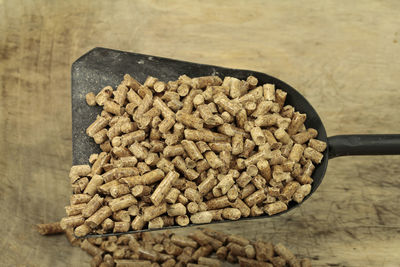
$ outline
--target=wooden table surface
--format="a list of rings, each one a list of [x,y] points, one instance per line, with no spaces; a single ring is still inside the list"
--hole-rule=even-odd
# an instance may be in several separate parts
[[[289,83],[307,97],[323,119],[329,135],[367,133],[400,133],[400,32],[399,1],[183,1],[90,1],[0,0],[0,150],[0,213],[2,225],[0,229],[0,266],[88,266],[90,257],[78,248],[70,247],[64,236],[42,237],[34,231],[33,224],[59,220],[63,215],[70,193],[68,173],[71,162],[71,131],[70,66],[78,57],[94,47],[99,46],[184,60],[261,71],[277,77]],[[254,238],[258,237],[286,244],[298,255],[312,257],[315,266],[398,266],[400,262],[400,206],[398,202],[400,194],[400,156],[365,156],[332,159],[324,181],[316,193],[298,209],[277,218],[219,225],[215,228]]]

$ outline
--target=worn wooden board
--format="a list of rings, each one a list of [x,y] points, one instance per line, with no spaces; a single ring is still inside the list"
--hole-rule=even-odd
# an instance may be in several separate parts
[[[69,191],[67,175],[71,162],[71,133],[70,68],[73,61],[93,47],[100,46],[203,63],[255,70],[268,73],[289,83],[305,95],[321,115],[329,135],[357,133],[400,133],[400,117],[397,113],[400,102],[400,34],[399,1],[220,1],[185,2],[181,1],[58,1],[30,0],[22,1],[0,0],[0,142],[1,158],[0,214],[3,225],[0,231],[0,256],[2,266],[86,266],[91,258],[79,249],[70,247],[63,236],[45,238],[38,235],[32,228],[33,224],[57,220],[65,214],[63,208],[68,202]],[[366,157],[336,158],[330,162],[326,178],[316,193],[300,208],[283,216],[264,221],[223,224],[215,228],[239,234],[286,243],[296,254],[312,257],[315,266],[397,266],[400,262],[400,208],[398,204],[400,181],[400,156]]]

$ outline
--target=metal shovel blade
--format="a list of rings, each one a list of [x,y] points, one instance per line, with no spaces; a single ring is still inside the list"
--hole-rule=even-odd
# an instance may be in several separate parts
[[[94,107],[88,106],[85,101],[85,95],[90,92],[98,92],[108,84],[114,88],[123,80],[123,75],[127,73],[143,84],[147,76],[153,76],[163,81],[175,80],[181,75],[185,74],[191,77],[195,77],[211,75],[217,75],[221,77],[230,76],[245,80],[251,74],[258,79],[260,84],[271,83],[288,93],[285,104],[293,105],[297,111],[307,114],[306,127],[312,127],[318,131],[318,139],[327,142],[326,132],[320,117],[306,99],[292,87],[278,79],[263,73],[247,70],[232,69],[221,67],[181,61],[159,57],[113,50],[104,48],[95,48],[84,55],[72,64],[72,131],[73,153],[73,164],[87,164],[90,154],[102,152],[99,147],[85,132],[86,128],[93,122],[103,109],[98,106]],[[314,180],[311,193],[305,200],[314,192],[321,182],[326,170],[328,159],[328,150],[326,150],[321,164],[316,167],[313,176]],[[253,219],[262,219],[273,217],[266,215],[256,217],[242,218],[237,221]],[[290,202],[287,212],[300,205]],[[103,236],[123,234],[124,233],[113,233],[115,234],[95,235],[90,236]],[[163,227],[162,229],[180,228],[180,226]],[[233,222],[231,221],[213,221],[213,223]],[[133,233],[150,230],[145,229],[140,231],[132,231],[126,233]]]

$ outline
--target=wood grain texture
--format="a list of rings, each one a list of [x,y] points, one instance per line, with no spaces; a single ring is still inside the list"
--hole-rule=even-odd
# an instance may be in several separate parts
[[[73,61],[92,48],[98,46],[210,64],[257,70],[277,77],[292,85],[307,97],[323,119],[329,135],[359,133],[400,133],[400,117],[397,113],[400,105],[400,22],[398,1],[218,1],[154,1],[90,1],[0,0],[0,140],[1,158],[0,212],[3,224],[0,230],[0,257],[2,266],[88,266],[90,257],[79,249],[70,247],[64,236],[42,238],[33,228],[33,224],[55,221],[63,216],[70,192],[67,176],[71,161],[71,131],[70,68]],[[324,181],[315,194],[298,209],[288,214],[268,220],[223,224],[213,228],[257,238],[268,239],[286,244],[297,254],[312,257],[315,266],[397,266],[400,262],[400,208],[398,204],[400,184],[400,156],[334,158],[331,162]]]

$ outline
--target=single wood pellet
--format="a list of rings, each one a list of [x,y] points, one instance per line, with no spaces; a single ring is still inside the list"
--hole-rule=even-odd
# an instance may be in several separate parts
[[[256,77],[250,76],[245,80],[229,77],[208,76],[193,78],[183,75],[176,81],[162,81],[150,76],[141,84],[127,73],[122,82],[114,90],[110,85],[104,88],[96,95],[90,92],[86,97],[87,104],[103,106],[103,111],[85,131],[104,151],[90,156],[89,165],[72,166],[69,176],[73,194],[66,209],[67,215],[60,223],[61,229],[74,228],[76,234],[80,236],[91,233],[108,233],[180,225],[208,223],[214,220],[236,220],[250,216],[271,215],[287,210],[288,205],[292,200],[299,204],[311,192],[313,170],[323,159],[326,143],[317,139],[318,131],[304,126],[307,116],[294,110],[293,106],[285,105],[286,93],[271,84],[260,84]],[[228,252],[226,256],[231,261],[238,261],[238,257],[252,253],[251,247],[247,247],[247,253]]]
[[[60,223],[61,222],[53,222],[55,223],[37,224],[36,227],[38,232],[42,235],[52,235],[57,234],[64,233],[64,230],[61,228]]]

